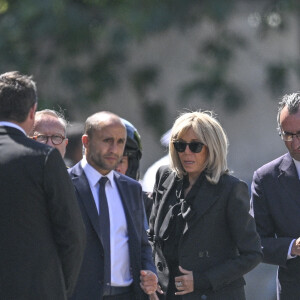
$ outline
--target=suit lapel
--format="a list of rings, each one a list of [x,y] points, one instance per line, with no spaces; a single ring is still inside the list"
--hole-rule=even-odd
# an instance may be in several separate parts
[[[219,198],[219,190],[220,184],[219,182],[216,186],[208,182],[205,178],[203,183],[195,196],[195,200],[193,204],[193,210],[195,213],[190,220],[187,221],[183,233],[184,234],[192,227],[196,224],[197,224],[198,220],[203,217],[209,209]]]
[[[79,196],[79,201],[81,201],[91,222],[93,227],[97,234],[100,240],[101,240],[101,236],[100,231],[98,215],[97,210],[95,203],[88,181],[84,172],[81,166],[80,162],[72,169],[71,173],[75,175],[72,179],[75,189],[76,189]]]
[[[282,192],[282,198],[285,199],[293,199],[298,206],[300,206],[300,196],[299,198],[300,192],[300,180],[299,180],[297,171],[294,163],[289,153],[288,155],[285,155],[279,167],[280,171],[280,173],[278,177],[279,182],[282,188],[282,189],[279,190]]]
[[[136,209],[136,208],[133,202],[132,203],[133,199],[131,199],[128,189],[128,185],[126,181],[121,179],[120,175],[115,173],[115,182],[118,188],[123,206],[126,218],[128,229],[132,234],[135,230],[132,212]],[[137,235],[137,233],[134,234]]]

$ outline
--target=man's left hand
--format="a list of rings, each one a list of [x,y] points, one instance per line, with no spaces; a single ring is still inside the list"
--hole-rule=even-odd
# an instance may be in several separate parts
[[[183,269],[180,265],[179,268],[179,269],[182,274],[184,274],[184,275],[176,277],[175,278],[175,285],[177,289],[180,292],[176,292],[175,295],[182,295],[193,292],[194,290],[194,286],[193,273],[194,272]]]

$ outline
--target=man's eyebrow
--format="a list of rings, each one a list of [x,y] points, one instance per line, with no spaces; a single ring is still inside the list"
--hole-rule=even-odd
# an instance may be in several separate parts
[[[286,134],[292,135],[299,134],[300,134],[300,130],[295,133],[290,132],[286,131],[283,130],[283,133]]]

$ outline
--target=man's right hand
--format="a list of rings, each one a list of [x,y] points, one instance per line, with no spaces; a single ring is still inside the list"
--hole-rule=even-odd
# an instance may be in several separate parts
[[[164,293],[161,288],[159,284],[157,285],[157,289],[156,292],[155,292],[154,293],[149,295],[149,300],[159,300],[158,295],[157,297],[157,293],[156,293],[157,292],[161,294],[165,294]]]
[[[291,255],[298,256],[300,256],[300,236],[299,238],[295,240],[292,246],[291,253]]]

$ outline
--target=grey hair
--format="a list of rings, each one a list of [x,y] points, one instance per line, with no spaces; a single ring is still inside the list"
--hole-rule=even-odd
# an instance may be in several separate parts
[[[289,94],[284,95],[281,101],[279,102],[277,118],[278,128],[279,133],[281,131],[280,120],[280,115],[284,107],[287,107],[289,114],[295,114],[298,112],[300,103],[300,92],[295,93]]]
[[[57,118],[64,128],[65,134],[66,134],[68,122],[67,121],[65,118],[64,114],[62,112],[58,112],[54,110],[49,109],[45,109],[43,110],[37,111],[35,115],[36,119],[38,116],[47,115],[52,116],[56,118]]]
[[[229,172],[227,166],[228,140],[225,132],[220,124],[213,115],[213,112],[207,111],[202,112],[200,111],[182,113],[175,121],[171,131],[171,137],[169,145],[170,167],[176,173],[179,178],[182,178],[186,173],[182,165],[178,154],[174,147],[173,142],[180,138],[184,137],[184,135],[191,127],[199,139],[200,143],[201,142],[208,148],[208,156],[204,166],[206,169],[206,177],[208,181],[214,184],[217,184],[222,174]]]

